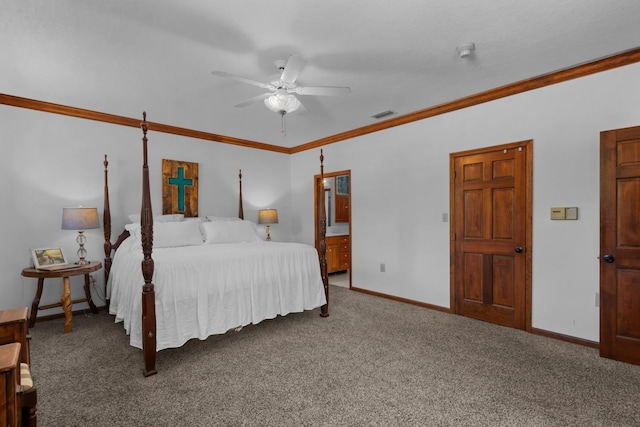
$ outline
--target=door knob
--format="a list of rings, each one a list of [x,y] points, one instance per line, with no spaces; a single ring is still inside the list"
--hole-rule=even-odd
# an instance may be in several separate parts
[[[608,254],[605,254],[603,258],[605,262],[609,263],[613,263],[615,259],[612,255]]]
[[[521,253],[523,252],[523,248],[519,246],[515,248],[515,252],[517,253]]]

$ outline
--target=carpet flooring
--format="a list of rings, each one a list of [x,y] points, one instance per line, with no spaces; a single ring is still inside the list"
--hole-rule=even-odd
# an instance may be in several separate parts
[[[458,426],[640,426],[640,367],[600,358],[597,350],[520,331],[376,297],[332,285],[330,317],[321,319],[317,310],[280,317],[202,341],[192,340],[181,348],[159,351],[157,362],[158,375],[142,377],[142,352],[130,346],[122,326],[106,313],[73,316],[73,333],[63,334],[63,319],[38,322],[32,330],[32,369],[38,390],[38,421],[40,426]]]

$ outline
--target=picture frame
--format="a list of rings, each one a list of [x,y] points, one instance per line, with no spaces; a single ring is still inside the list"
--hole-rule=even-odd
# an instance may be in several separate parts
[[[41,248],[31,249],[31,254],[35,269],[48,270],[54,270],[56,269],[73,267],[74,265],[68,261],[65,253],[62,248],[59,247],[55,248]]]

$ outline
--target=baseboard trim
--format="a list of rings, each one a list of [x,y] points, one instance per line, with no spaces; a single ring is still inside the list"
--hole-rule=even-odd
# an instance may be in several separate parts
[[[355,287],[352,287],[351,290],[362,293],[396,301],[413,305],[450,314],[456,314],[451,309],[444,307],[399,297],[378,292]],[[592,341],[537,328],[532,328],[530,333],[554,339],[584,346],[599,349],[599,343]]]
[[[542,329],[532,328],[531,333],[537,335],[543,336],[571,343],[593,348],[599,349],[599,342],[595,342],[593,341],[575,337],[554,332]]]
[[[449,308],[426,303],[404,298],[390,295],[378,292],[355,287],[351,287],[351,290],[358,292],[375,296],[396,301],[413,305],[437,311],[448,313],[453,313]]]

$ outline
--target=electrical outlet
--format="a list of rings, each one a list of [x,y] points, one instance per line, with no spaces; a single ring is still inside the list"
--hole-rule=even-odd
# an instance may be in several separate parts
[[[595,298],[595,307],[599,307],[600,305],[600,297],[598,292],[597,291]]]
[[[380,266],[380,272],[385,272],[386,270],[385,264],[383,263],[381,263]]]

